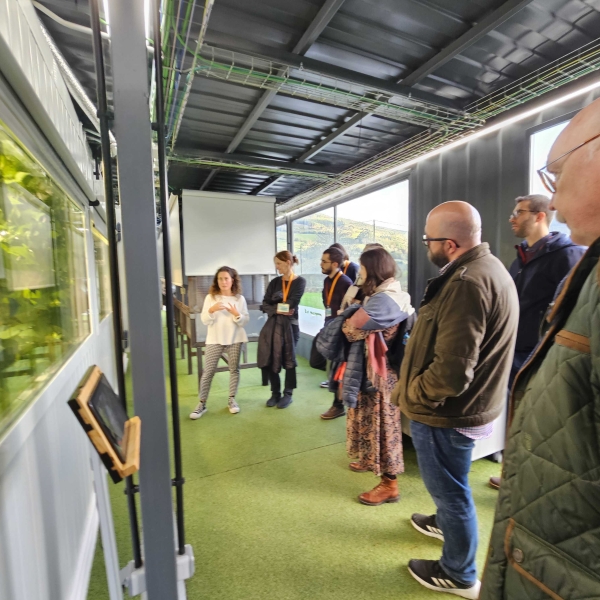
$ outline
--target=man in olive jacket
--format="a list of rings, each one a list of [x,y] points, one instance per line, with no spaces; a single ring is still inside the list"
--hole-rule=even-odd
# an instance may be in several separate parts
[[[568,277],[548,315],[546,333],[515,379],[509,413],[509,429],[503,467],[503,477],[481,593],[481,600],[600,599],[600,198],[600,100],[596,100],[575,116],[555,142],[540,176],[553,196],[550,208],[558,211],[570,228],[573,242],[590,248]]]
[[[429,589],[474,599],[478,598],[480,586],[474,564],[478,539],[476,514],[468,479],[474,441],[491,435],[493,422],[501,413],[505,399],[518,323],[518,298],[513,280],[501,262],[491,254],[488,244],[481,242],[481,220],[476,210],[468,203],[455,201],[438,206],[428,214],[423,242],[428,246],[428,258],[441,269],[439,276],[429,281],[417,319],[406,348],[399,382],[392,398],[411,420],[411,432],[422,478],[437,507],[437,514],[429,516],[416,514],[411,517],[412,526],[423,534],[445,540],[441,560],[410,560],[408,569],[415,579]]]

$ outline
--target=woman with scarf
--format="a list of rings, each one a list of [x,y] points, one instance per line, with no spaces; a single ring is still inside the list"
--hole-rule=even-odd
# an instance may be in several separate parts
[[[374,489],[360,495],[358,499],[362,504],[373,506],[399,501],[397,475],[404,471],[400,410],[390,400],[391,393],[397,382],[398,365],[397,360],[403,349],[403,339],[408,323],[414,320],[414,309],[411,305],[409,294],[401,290],[400,284],[395,278],[396,264],[392,256],[383,248],[375,248],[362,253],[360,260],[361,290],[365,296],[362,306],[352,305],[343,314],[329,324],[318,349],[326,356],[338,363],[334,378],[342,385],[342,397],[347,409],[347,449],[349,456],[356,458],[348,467],[355,472],[371,471],[382,479]]]
[[[258,344],[257,363],[263,374],[263,385],[271,384],[271,396],[265,406],[285,409],[293,402],[292,393],[296,386],[296,346],[299,339],[298,306],[306,286],[305,279],[294,274],[293,265],[298,263],[298,258],[286,250],[276,254],[274,260],[276,270],[281,276],[273,279],[268,286],[260,309],[269,316],[261,331]],[[280,370],[285,369],[284,391],[281,395]]]

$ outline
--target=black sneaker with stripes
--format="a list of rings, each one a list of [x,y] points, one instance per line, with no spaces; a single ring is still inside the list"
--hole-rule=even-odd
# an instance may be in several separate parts
[[[411,575],[423,586],[433,591],[448,593],[464,598],[475,600],[479,598],[481,583],[478,579],[474,584],[467,585],[460,583],[445,573],[438,561],[428,560],[416,560],[414,559],[409,561],[408,569]]]
[[[416,513],[411,516],[411,523],[416,530],[425,535],[444,541],[444,536],[442,530],[437,526],[436,519],[436,515],[428,516]]]

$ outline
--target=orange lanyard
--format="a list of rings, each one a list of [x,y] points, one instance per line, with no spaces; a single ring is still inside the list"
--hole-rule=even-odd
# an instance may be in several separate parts
[[[345,276],[347,273],[347,271],[349,267],[350,263],[350,261],[346,261],[345,264],[344,272],[343,272]]]
[[[292,275],[286,289],[286,283],[283,277],[282,278],[282,286],[283,298],[283,302],[286,303],[290,288],[292,283],[295,278],[295,275]]]
[[[330,307],[333,294],[336,285],[339,278],[341,277],[342,273],[341,271],[338,271],[338,273],[334,279],[328,294],[327,303],[326,307],[328,308]]]

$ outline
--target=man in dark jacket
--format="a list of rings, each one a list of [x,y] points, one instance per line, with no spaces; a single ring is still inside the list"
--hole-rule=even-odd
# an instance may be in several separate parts
[[[437,515],[413,514],[411,524],[422,534],[444,540],[441,560],[410,560],[408,569],[415,579],[429,589],[474,599],[478,598],[480,583],[477,578],[475,560],[478,538],[476,513],[468,480],[475,440],[491,436],[493,422],[501,413],[505,399],[518,322],[518,299],[513,281],[502,263],[491,254],[488,244],[481,242],[481,221],[478,212],[466,202],[447,202],[437,207],[428,215],[423,242],[427,245],[429,259],[441,269],[439,276],[429,281],[416,322],[405,350],[399,382],[392,399],[411,420],[411,433],[422,478],[437,507]]]
[[[509,385],[511,385],[515,375],[536,346],[539,340],[540,325],[559,284],[577,263],[584,253],[586,248],[574,244],[568,236],[558,232],[548,232],[555,212],[549,209],[550,199],[543,195],[531,195],[515,198],[516,205],[510,219],[511,226],[516,236],[523,239],[522,243],[516,247],[517,257],[510,267],[510,273],[515,283],[519,297],[520,313],[514,360]]]
[[[481,592],[480,600],[501,600],[594,599],[600,596],[600,234],[600,100],[596,100],[579,113],[561,133],[550,151],[547,165],[538,171],[552,196],[551,208],[557,210],[570,228],[573,242],[590,247],[562,288],[547,318],[548,329],[534,352],[517,375],[513,386],[509,414],[509,430],[503,465],[503,476]]]
[[[322,273],[326,275],[322,295],[325,308],[325,325],[332,321],[338,314],[343,299],[348,289],[354,282],[342,272],[341,268],[344,262],[344,254],[338,247],[330,247],[322,254],[321,265]],[[333,405],[325,412],[320,417],[325,420],[331,420],[345,415],[343,403],[334,395]]]
[[[524,238],[522,243],[516,246],[517,257],[510,267],[510,273],[516,285],[519,297],[520,313],[515,352],[509,383],[509,390],[516,375],[539,341],[541,323],[559,284],[577,263],[585,252],[585,248],[574,244],[568,236],[558,232],[550,232],[549,227],[554,217],[555,212],[549,209],[550,199],[543,195],[532,195],[515,198],[516,206],[510,217],[511,228],[517,237]],[[490,486],[498,490],[500,483],[500,477],[490,477]]]

